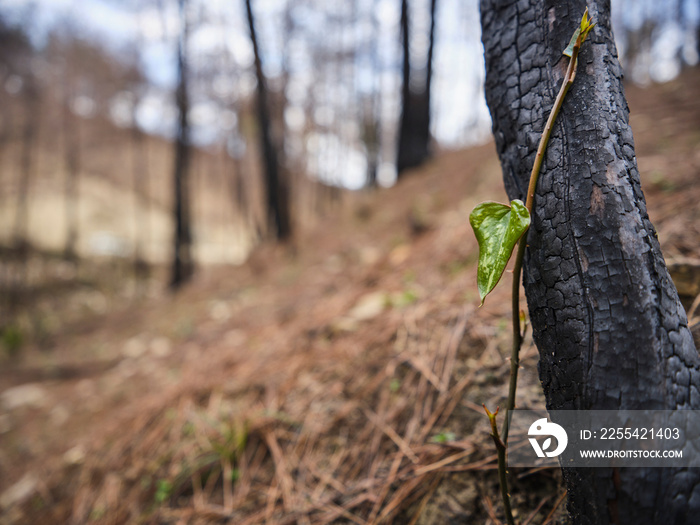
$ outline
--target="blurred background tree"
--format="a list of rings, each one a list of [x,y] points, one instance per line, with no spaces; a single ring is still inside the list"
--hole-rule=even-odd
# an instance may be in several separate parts
[[[175,147],[173,184],[174,192],[174,223],[175,221],[172,273],[170,283],[171,288],[176,289],[191,278],[194,270],[192,256],[192,239],[190,217],[189,168],[190,162],[190,104],[188,84],[189,80],[189,57],[188,48],[190,28],[189,21],[188,4],[187,0],[179,0],[179,18],[180,26],[177,41],[177,86],[175,94],[175,100],[178,114]]]

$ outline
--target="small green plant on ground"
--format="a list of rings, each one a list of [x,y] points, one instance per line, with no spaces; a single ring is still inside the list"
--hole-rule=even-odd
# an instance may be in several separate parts
[[[11,324],[0,331],[0,337],[7,355],[12,358],[17,356],[24,342],[24,338],[21,330],[17,325]]]
[[[173,489],[173,484],[168,480],[162,479],[157,482],[157,488],[154,496],[154,500],[159,504],[164,502],[169,499]]]
[[[483,405],[491,425],[493,439],[498,453],[499,480],[506,518],[509,525],[514,525],[507,482],[506,459],[510,412],[514,409],[519,365],[519,355],[524,334],[524,313],[519,310],[520,279],[526,244],[526,236],[533,208],[537,183],[545,152],[555,121],[561,109],[564,98],[576,75],[578,53],[588,34],[595,25],[590,18],[587,8],[563,55],[569,57],[569,64],[561,87],[542,134],[531,173],[525,205],[521,200],[512,200],[510,206],[490,201],[479,205],[470,214],[470,221],[479,245],[479,256],[477,280],[482,306],[486,296],[497,286],[517,244],[518,248],[514,262],[512,292],[512,319],[513,337],[509,389],[503,426],[500,434],[496,420],[499,408],[492,413]]]
[[[443,444],[457,440],[456,435],[452,432],[441,432],[431,437],[430,442],[435,443]]]
[[[247,419],[226,413],[213,416],[201,411],[193,411],[190,417],[183,424],[180,432],[182,441],[193,447],[190,454],[181,460],[178,473],[172,478],[161,478],[155,483],[154,501],[158,506],[190,491],[198,490],[210,493],[217,484],[222,488],[225,502],[232,495],[233,485],[241,477],[240,460],[245,451],[249,437],[249,423]]]

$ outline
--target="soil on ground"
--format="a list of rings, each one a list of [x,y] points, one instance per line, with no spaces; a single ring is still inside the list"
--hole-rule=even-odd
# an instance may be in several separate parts
[[[505,201],[500,168],[492,143],[462,151],[440,152],[427,166],[407,175],[397,186],[370,193],[346,194],[334,210],[286,246],[262,245],[239,267],[200,268],[194,282],[179,293],[125,301],[105,314],[67,320],[46,345],[35,344],[4,358],[0,372],[0,523],[234,523],[238,524],[405,523],[409,524],[498,523],[502,518],[494,451],[481,405],[502,406],[507,391],[510,345],[509,286],[501,284],[480,309],[476,287],[477,246],[467,219],[474,205],[486,200]],[[698,324],[697,299],[700,289],[700,97],[700,69],[691,69],[669,84],[626,88],[648,209],[692,323]],[[567,523],[558,469],[511,471],[513,506],[520,523]],[[518,406],[544,406],[537,374],[537,351],[528,337],[523,350]]]

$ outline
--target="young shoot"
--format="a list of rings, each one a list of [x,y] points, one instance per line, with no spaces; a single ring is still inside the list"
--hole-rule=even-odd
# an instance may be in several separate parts
[[[512,315],[513,337],[509,390],[502,433],[498,432],[496,421],[497,410],[493,414],[484,406],[492,427],[492,434],[498,453],[499,480],[506,518],[509,525],[514,524],[507,484],[506,459],[510,412],[514,409],[519,365],[519,355],[522,344],[524,330],[519,302],[521,273],[526,244],[526,234],[530,224],[538,179],[547,145],[556,119],[561,109],[565,95],[575,79],[578,55],[580,48],[595,25],[590,18],[586,8],[580,23],[562,54],[570,58],[566,74],[541,136],[530,178],[525,205],[519,200],[514,200],[508,205],[490,202],[480,204],[471,212],[470,221],[479,245],[479,256],[477,280],[482,306],[486,296],[497,286],[517,243],[518,247],[514,263],[512,289]]]

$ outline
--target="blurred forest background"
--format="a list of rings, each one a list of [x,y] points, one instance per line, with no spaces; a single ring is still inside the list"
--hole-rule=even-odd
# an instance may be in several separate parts
[[[496,291],[491,305],[477,310],[474,264],[479,251],[468,227],[468,213],[476,202],[504,195],[483,92],[484,71],[477,0],[0,0],[0,477],[0,508],[9,522],[126,522],[155,511],[164,523],[186,516],[246,523],[372,523],[416,515],[416,505],[447,509],[441,482],[458,473],[491,468],[486,448],[469,439],[481,401],[497,399],[506,373],[507,299]],[[612,0],[614,32],[625,73],[640,166],[650,211],[667,257],[680,262],[674,277],[688,309],[700,292],[698,192],[700,12],[699,0]],[[459,485],[455,515],[487,522],[496,485],[491,475],[485,489]],[[544,472],[527,479],[550,494],[530,490],[515,503],[550,510],[557,476]],[[536,349],[529,346],[524,354],[523,403],[541,396],[535,370]]]
[[[356,0],[340,3],[306,0],[241,2],[90,0],[86,2],[10,0],[0,4],[0,164],[1,328],[10,342],[22,332],[50,331],[52,314],[36,315],[38,304],[55,311],[50,299],[77,293],[83,309],[104,311],[111,295],[135,296],[162,291],[167,281],[175,289],[199,266],[241,263],[261,239],[286,239],[339,204],[345,191],[390,186],[408,169],[419,165],[440,150],[461,148],[488,140],[491,125],[483,94],[483,67],[477,2],[452,0]],[[613,2],[616,36],[627,74],[638,83],[665,82],[698,61],[698,2],[693,0],[629,1]]]

